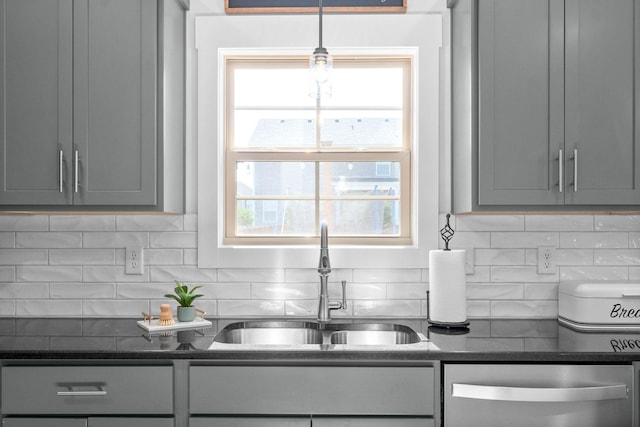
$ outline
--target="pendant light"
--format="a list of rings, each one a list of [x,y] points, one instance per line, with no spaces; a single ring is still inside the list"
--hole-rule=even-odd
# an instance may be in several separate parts
[[[331,77],[331,73],[333,65],[333,59],[326,49],[322,46],[323,24],[323,11],[322,0],[318,0],[319,18],[319,44],[310,57],[309,62],[310,79],[309,82],[309,96],[318,99],[324,97],[330,97],[332,92]]]

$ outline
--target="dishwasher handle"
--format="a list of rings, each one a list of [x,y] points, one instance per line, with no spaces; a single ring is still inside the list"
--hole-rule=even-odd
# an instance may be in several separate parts
[[[563,402],[596,401],[622,399],[628,398],[629,392],[629,387],[625,384],[598,386],[566,388],[544,387],[521,387],[499,386],[452,383],[452,397],[486,400],[508,401],[517,402]]]

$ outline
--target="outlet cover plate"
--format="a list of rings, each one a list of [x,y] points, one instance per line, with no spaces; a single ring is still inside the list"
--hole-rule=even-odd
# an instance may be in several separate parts
[[[143,248],[139,246],[133,246],[129,247],[126,247],[125,254],[125,273],[129,275],[142,275],[144,267],[143,258]]]
[[[556,247],[544,246],[542,247],[538,247],[538,274],[556,274],[557,272]]]

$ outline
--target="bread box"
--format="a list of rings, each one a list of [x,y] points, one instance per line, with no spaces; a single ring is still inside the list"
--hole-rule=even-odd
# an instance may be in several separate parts
[[[558,308],[559,322],[577,330],[595,331],[610,330],[640,330],[640,282],[636,281],[567,281],[559,283]]]

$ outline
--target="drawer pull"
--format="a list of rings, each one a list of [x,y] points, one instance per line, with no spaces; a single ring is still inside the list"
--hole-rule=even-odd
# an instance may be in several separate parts
[[[58,391],[57,396],[67,397],[70,396],[106,396],[108,392],[101,387],[99,385],[96,390],[75,390],[72,386],[68,386],[69,391]]]

